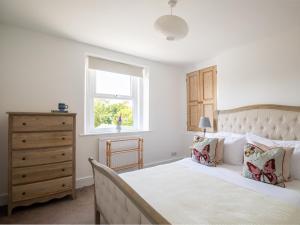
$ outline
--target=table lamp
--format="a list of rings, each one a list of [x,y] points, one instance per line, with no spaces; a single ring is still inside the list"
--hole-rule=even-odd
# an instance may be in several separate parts
[[[204,136],[205,138],[206,128],[211,128],[211,124],[209,118],[207,117],[201,117],[199,123],[199,128],[203,128],[204,132]]]

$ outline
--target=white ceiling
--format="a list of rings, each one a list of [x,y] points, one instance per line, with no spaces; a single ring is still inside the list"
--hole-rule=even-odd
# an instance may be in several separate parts
[[[153,23],[159,16],[169,13],[168,0],[21,0],[0,0],[0,22],[37,30],[118,51],[150,59],[173,64],[184,65],[193,64],[205,59],[216,55],[225,50],[279,33],[297,26],[299,27],[300,15],[300,0],[179,0],[178,4],[174,11],[176,15],[183,17],[189,24],[190,31],[187,37],[180,41],[168,42],[154,30]]]

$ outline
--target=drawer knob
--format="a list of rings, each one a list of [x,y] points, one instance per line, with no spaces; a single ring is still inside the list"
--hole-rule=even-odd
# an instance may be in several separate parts
[[[67,122],[62,122],[62,125],[65,125],[66,123]]]
[[[26,160],[26,157],[23,157],[22,160]]]
[[[63,156],[65,156],[65,153],[60,154]]]
[[[26,140],[24,139],[21,141],[24,143],[26,143]]]
[[[27,125],[26,122],[23,122],[22,125],[25,126]]]
[[[26,174],[24,174],[23,173],[22,178],[26,178]]]
[[[62,187],[65,187],[65,184],[62,184]]]
[[[26,192],[22,192],[23,197],[25,194],[26,196]]]
[[[62,171],[63,172],[66,170],[63,168]]]
[[[62,140],[65,140],[65,137],[62,137]]]

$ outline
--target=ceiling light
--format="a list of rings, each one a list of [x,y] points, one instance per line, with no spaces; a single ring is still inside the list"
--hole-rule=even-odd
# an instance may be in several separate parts
[[[166,37],[166,39],[170,41],[177,40],[184,38],[188,33],[189,30],[188,25],[185,20],[180,17],[173,15],[173,9],[176,5],[177,4],[177,0],[169,0],[169,2],[168,3],[171,9],[171,14],[162,16],[157,19],[154,25],[154,27]]]

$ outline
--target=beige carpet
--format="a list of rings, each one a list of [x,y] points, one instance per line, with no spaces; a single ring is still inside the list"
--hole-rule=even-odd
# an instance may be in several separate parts
[[[93,187],[87,187],[77,191],[77,197],[74,201],[69,197],[53,200],[49,202],[40,204],[35,204],[31,206],[27,207],[19,207],[14,210],[12,215],[8,217],[6,215],[6,210],[3,206],[0,210],[0,224],[11,224],[90,224],[94,223],[94,204]]]

